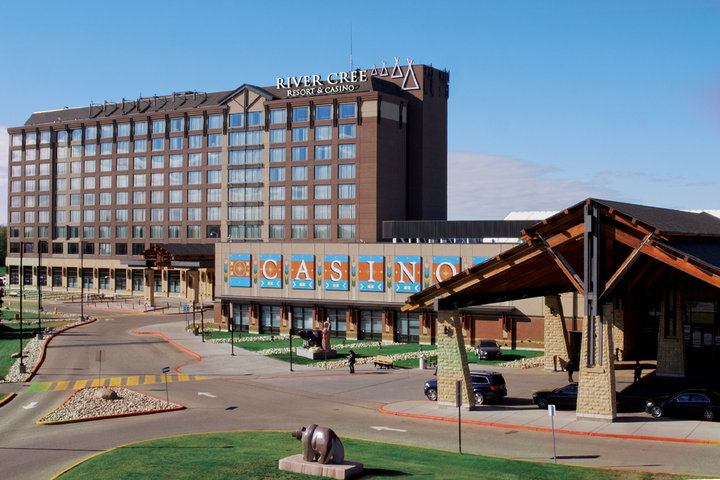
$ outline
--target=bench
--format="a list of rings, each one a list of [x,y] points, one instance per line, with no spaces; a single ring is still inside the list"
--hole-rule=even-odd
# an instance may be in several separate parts
[[[392,368],[394,368],[392,359],[388,356],[377,356],[374,361],[374,363],[375,367],[391,369]]]

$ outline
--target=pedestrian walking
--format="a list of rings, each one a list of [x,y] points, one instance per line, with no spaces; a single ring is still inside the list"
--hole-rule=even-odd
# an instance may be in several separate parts
[[[354,374],[354,365],[356,360],[355,353],[352,349],[349,352],[348,363],[349,369],[351,374]]]
[[[566,370],[568,374],[568,380],[570,383],[574,383],[573,377],[573,373],[578,370],[577,369],[577,365],[575,361],[571,359],[567,362],[566,366]]]
[[[634,383],[637,383],[642,377],[642,367],[640,364],[639,360],[636,360],[636,363],[634,367]]]

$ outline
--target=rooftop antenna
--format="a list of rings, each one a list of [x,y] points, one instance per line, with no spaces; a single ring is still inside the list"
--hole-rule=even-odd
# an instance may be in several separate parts
[[[352,24],[351,22],[350,29],[350,71],[352,71],[354,69],[353,64],[352,45]]]

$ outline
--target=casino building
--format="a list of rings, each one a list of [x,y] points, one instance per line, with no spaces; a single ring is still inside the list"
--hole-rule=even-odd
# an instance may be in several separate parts
[[[330,316],[334,334],[354,338],[433,342],[432,312],[400,313],[405,297],[511,247],[513,243],[485,242],[483,238],[519,238],[520,226],[447,223],[447,124],[449,72],[396,59],[392,67],[384,63],[366,70],[284,76],[268,86],[245,84],[233,90],[209,93],[194,91],[33,113],[23,126],[9,128],[10,142],[8,265],[11,288],[42,288],[43,292],[83,292],[105,297],[141,295],[152,305],[155,295],[184,297],[193,304],[214,304],[216,322],[253,332],[285,332],[292,326],[310,328]],[[542,338],[542,306],[538,300],[531,305],[511,304],[489,307],[468,314],[472,336]]]

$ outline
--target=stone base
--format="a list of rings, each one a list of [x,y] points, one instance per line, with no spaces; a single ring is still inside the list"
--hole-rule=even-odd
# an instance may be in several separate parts
[[[363,463],[346,461],[342,464],[322,464],[315,462],[308,462],[304,460],[302,454],[296,454],[279,460],[278,468],[282,470],[311,475],[342,479],[350,478],[363,472]]]
[[[327,351],[320,349],[314,350],[303,348],[297,348],[296,355],[311,359],[316,360],[332,359],[337,357],[337,352],[333,349]]]

